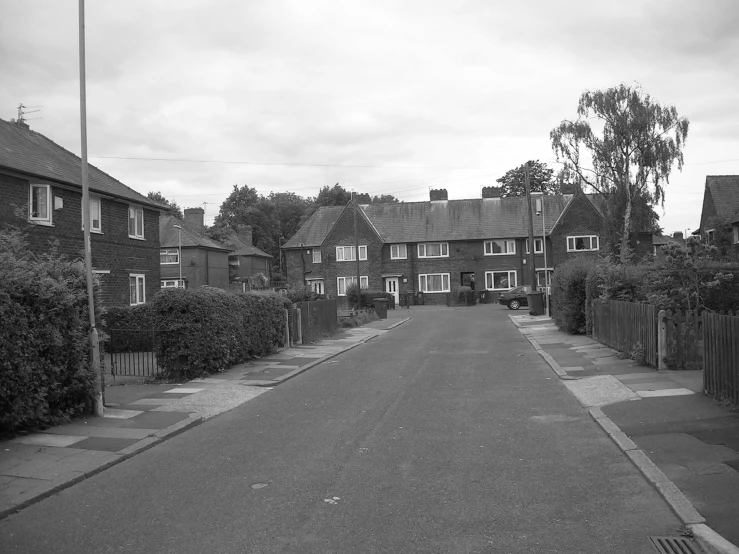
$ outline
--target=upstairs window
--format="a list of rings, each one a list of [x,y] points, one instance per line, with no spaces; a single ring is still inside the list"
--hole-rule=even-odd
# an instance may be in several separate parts
[[[515,240],[492,240],[484,242],[485,250],[485,255],[497,255],[516,254],[516,245]]]
[[[537,254],[543,253],[543,242],[541,238],[535,238],[534,241],[534,253]],[[526,241],[526,254],[530,254],[530,246],[528,238]]]
[[[422,243],[418,244],[418,258],[431,258],[448,257],[448,243],[444,242],[437,242],[435,243]]]
[[[30,184],[29,211],[29,220],[37,223],[48,224],[52,224],[51,195],[51,186],[44,184]]]
[[[407,244],[392,244],[390,247],[390,255],[391,259],[407,259]]]
[[[144,239],[144,215],[143,208],[137,207],[129,207],[128,212],[128,234],[130,238]]]
[[[100,233],[102,232],[101,223],[101,202],[100,198],[90,196],[90,231]],[[84,205],[82,211],[83,227],[84,231]]]
[[[733,228],[733,243],[735,244],[739,244],[739,225],[734,225]]]
[[[337,246],[336,249],[336,262],[345,261],[356,261],[355,252],[355,246]],[[359,260],[367,260],[367,245],[359,245]]]
[[[321,263],[322,260],[321,255],[321,250],[319,249],[313,249],[312,254],[312,262],[315,263]]]
[[[175,264],[179,264],[179,249],[161,249],[160,252],[160,265]]]
[[[590,235],[586,236],[567,236],[567,252],[590,251],[595,251],[599,250],[599,243],[598,236],[594,235]]]

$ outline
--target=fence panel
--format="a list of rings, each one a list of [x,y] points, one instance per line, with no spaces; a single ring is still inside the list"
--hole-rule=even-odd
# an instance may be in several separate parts
[[[111,375],[132,376],[154,376],[176,365],[179,354],[179,336],[177,332],[146,329],[119,329],[109,331],[109,338],[103,347],[106,367],[110,367]]]
[[[337,299],[300,302],[295,305],[301,309],[301,317],[303,344],[314,342],[318,340],[322,337],[334,334],[338,328],[338,310]]]
[[[707,312],[703,313],[703,348],[704,389],[705,393],[719,400],[727,401],[739,406],[739,317]]]
[[[665,350],[667,367],[674,370],[701,369],[703,361],[703,314],[696,311],[680,312],[674,313],[668,310],[665,314],[666,336]]]
[[[606,301],[595,300],[593,304],[593,337],[600,342],[622,352],[631,353],[639,344],[643,350],[645,362],[653,367],[657,367],[657,311],[652,305],[610,300]]]

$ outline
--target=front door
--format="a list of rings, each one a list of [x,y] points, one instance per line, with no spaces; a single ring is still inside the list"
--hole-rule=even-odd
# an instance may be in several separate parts
[[[387,277],[385,280],[385,291],[394,295],[396,305],[399,305],[399,300],[398,283],[399,281],[397,277]]]

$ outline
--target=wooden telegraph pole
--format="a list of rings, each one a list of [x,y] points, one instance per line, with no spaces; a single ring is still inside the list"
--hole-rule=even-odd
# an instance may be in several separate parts
[[[527,161],[524,167],[525,171],[525,182],[526,200],[528,208],[528,223],[529,257],[528,261],[531,281],[532,291],[533,292],[537,291],[536,280],[536,273],[534,253],[533,213],[531,201],[530,179],[529,168],[529,164]]]

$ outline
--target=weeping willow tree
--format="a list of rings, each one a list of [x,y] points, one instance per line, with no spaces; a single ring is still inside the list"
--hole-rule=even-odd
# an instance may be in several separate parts
[[[629,240],[633,230],[634,206],[639,199],[647,198],[651,204],[664,205],[665,189],[674,165],[681,171],[683,166],[683,149],[688,132],[689,120],[679,116],[675,106],[662,106],[643,91],[639,85],[622,85],[601,91],[587,91],[580,96],[576,120],[564,120],[550,134],[553,149],[559,161],[563,163],[566,170],[577,175],[582,184],[607,197],[616,194],[621,195],[624,201],[623,218],[619,255],[622,263],[628,263],[631,258]]]

